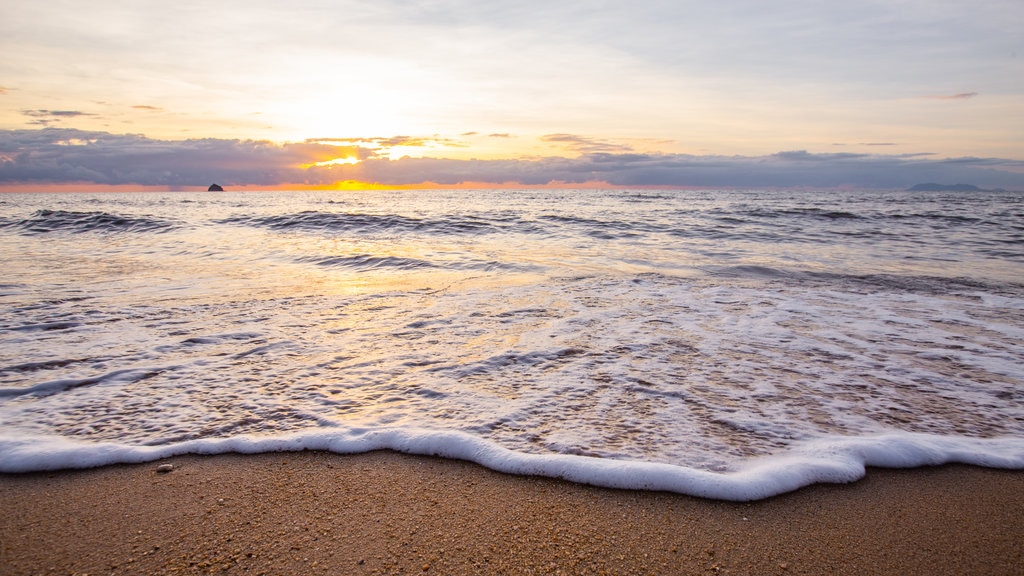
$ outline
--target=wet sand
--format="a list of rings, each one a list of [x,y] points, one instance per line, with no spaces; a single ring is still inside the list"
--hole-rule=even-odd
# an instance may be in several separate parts
[[[672,494],[603,489],[548,479],[501,475],[469,463],[381,452],[351,456],[307,452],[256,455],[186,456],[148,464],[66,472],[0,476],[0,574],[332,574],[958,574],[1024,574],[1024,472],[953,466],[907,470],[870,470],[866,478],[850,485],[819,485],[755,503],[724,503]],[[174,464],[173,472],[156,472],[163,463]]]

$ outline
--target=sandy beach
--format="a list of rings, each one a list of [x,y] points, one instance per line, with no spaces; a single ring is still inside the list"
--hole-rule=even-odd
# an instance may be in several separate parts
[[[350,456],[305,452],[255,455],[187,456],[147,464],[51,473],[0,476],[0,572],[6,575],[45,574],[626,574],[1020,574],[1024,561],[1024,473],[958,466],[904,470],[871,470],[866,478],[850,485],[818,485],[757,503],[724,503],[671,494],[603,489],[548,479],[502,475],[469,463],[380,452]],[[158,472],[163,464],[173,464],[172,472]]]

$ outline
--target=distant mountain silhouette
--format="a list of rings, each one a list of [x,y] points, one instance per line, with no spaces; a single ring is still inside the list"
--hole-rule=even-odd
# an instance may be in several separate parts
[[[209,186],[208,191],[223,191],[223,187],[215,183],[214,183]]]
[[[912,186],[906,191],[922,191],[943,192],[947,191],[958,192],[1002,192],[1006,190],[998,188],[994,189],[983,189],[973,185],[960,183],[951,185],[947,185],[935,183],[923,183]]]

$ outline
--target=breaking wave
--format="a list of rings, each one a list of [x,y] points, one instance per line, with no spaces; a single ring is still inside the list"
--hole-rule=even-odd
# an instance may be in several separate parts
[[[13,229],[25,234],[43,234],[67,232],[72,233],[119,233],[123,232],[140,233],[161,233],[176,229],[181,225],[173,220],[144,216],[131,216],[100,212],[83,212],[43,209],[35,212],[30,218],[19,220],[6,219],[0,222],[0,228]]]

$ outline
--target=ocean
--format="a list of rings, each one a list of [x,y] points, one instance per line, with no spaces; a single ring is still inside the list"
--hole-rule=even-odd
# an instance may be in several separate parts
[[[1024,194],[1005,192],[702,190],[542,190],[532,189],[333,192],[0,194],[0,472],[26,472],[152,461],[180,454],[317,450],[351,453],[381,449],[469,460],[502,472],[549,476],[602,486],[671,491],[726,500],[757,500],[817,482],[848,482],[864,476],[865,466],[908,467],[954,462],[1024,470]]]

